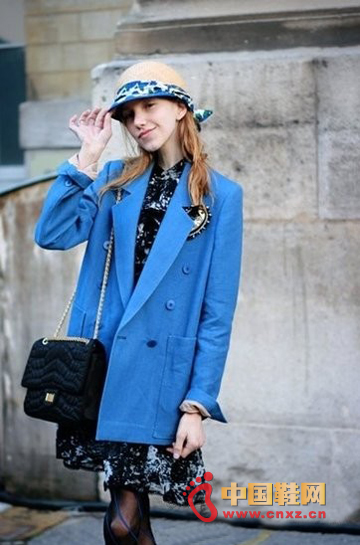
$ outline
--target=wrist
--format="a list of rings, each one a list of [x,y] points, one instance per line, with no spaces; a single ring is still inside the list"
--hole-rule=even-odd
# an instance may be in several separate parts
[[[98,147],[83,145],[77,155],[79,163],[79,168],[85,168],[94,163],[98,162],[101,156],[104,149],[103,147]]]

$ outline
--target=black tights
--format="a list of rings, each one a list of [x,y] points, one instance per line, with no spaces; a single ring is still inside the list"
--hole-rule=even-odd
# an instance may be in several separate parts
[[[155,539],[153,535],[150,523],[150,506],[148,492],[141,493],[127,489],[110,487],[111,501],[107,509],[104,519],[103,531],[106,545],[156,545]]]

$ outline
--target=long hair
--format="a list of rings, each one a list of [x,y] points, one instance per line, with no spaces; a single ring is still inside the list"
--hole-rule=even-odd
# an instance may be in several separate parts
[[[197,127],[192,112],[188,111],[179,122],[178,129],[182,154],[191,164],[188,180],[188,189],[193,206],[194,205],[204,204],[203,200],[204,194],[210,194],[213,196],[209,174],[210,166],[207,160],[208,156],[204,149],[204,145],[199,136]],[[102,197],[105,192],[111,190],[116,189],[125,184],[133,180],[142,174],[156,157],[156,153],[149,152],[138,146],[138,155],[124,158],[125,164],[121,175],[99,189],[99,196]]]

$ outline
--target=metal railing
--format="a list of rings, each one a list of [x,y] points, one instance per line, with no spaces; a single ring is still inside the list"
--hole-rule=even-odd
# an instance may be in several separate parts
[[[2,187],[0,182],[0,197],[5,195],[36,184],[47,182],[54,179],[58,176],[58,172],[54,171],[49,173],[31,178],[24,181],[9,183],[9,185]]]

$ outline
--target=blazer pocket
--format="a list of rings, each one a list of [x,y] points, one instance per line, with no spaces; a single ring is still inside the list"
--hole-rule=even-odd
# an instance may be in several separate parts
[[[161,381],[156,413],[154,429],[153,433],[154,437],[166,439],[171,437],[176,431],[181,412],[179,406],[183,400],[189,388],[197,338],[169,335],[167,341],[167,345],[163,373]]]
[[[166,351],[165,365],[163,381],[171,384],[175,374],[179,373],[188,376],[191,370],[193,361],[197,338],[195,337],[186,337],[174,335],[169,335],[168,337]]]

